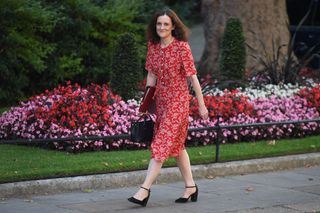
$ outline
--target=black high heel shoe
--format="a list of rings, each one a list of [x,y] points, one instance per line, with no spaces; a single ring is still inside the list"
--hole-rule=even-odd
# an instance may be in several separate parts
[[[196,191],[193,193],[187,198],[181,197],[174,201],[177,203],[184,203],[188,202],[189,198],[190,200],[190,197],[192,202],[196,202],[198,197],[198,189],[197,185],[193,186],[186,186],[186,188],[196,188]]]
[[[141,186],[140,188],[144,189],[144,190],[148,191],[148,196],[142,200],[139,200],[133,197],[128,198],[128,202],[129,201],[133,203],[138,204],[144,207],[146,206],[150,196],[151,190]]]

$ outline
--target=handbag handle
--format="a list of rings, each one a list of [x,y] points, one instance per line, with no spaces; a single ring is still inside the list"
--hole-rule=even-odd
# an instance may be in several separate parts
[[[143,117],[144,121],[148,121],[147,120],[148,117],[151,121],[152,119],[152,118],[150,114],[148,113],[144,113],[138,118],[137,122],[141,120]]]

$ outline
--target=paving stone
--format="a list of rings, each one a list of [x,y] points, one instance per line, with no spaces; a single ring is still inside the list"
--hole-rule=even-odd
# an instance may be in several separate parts
[[[311,202],[304,202],[297,204],[295,204],[287,205],[288,209],[289,208],[303,212],[310,213],[320,213],[320,200],[318,199]]]

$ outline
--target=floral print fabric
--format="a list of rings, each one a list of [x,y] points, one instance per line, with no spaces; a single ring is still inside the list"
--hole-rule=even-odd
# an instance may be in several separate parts
[[[185,148],[185,143],[188,127],[189,103],[189,94],[187,81],[187,77],[196,74],[196,70],[192,54],[188,43],[174,39],[167,47],[163,48],[160,47],[160,43],[148,43],[148,50],[145,69],[155,74],[157,78],[156,93],[156,112],[157,118],[156,120],[153,140],[151,146],[151,157],[159,161],[163,161],[171,157],[177,157],[181,151]]]

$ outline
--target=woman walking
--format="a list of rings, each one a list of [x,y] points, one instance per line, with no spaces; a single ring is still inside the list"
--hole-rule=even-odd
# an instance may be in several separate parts
[[[151,145],[151,158],[145,180],[134,196],[127,199],[131,202],[144,206],[146,206],[150,196],[150,189],[153,183],[160,172],[163,162],[170,157],[174,157],[185,182],[185,190],[182,196],[174,201],[178,203],[186,203],[190,199],[195,202],[198,196],[198,188],[193,179],[189,157],[185,149],[185,141],[187,136],[189,109],[189,100],[188,81],[190,82],[196,95],[199,105],[199,114],[204,119],[208,119],[208,111],[204,103],[201,88],[196,73],[197,73],[191,51],[188,42],[188,29],[171,9],[167,8],[156,13],[148,26],[147,34],[148,42],[148,50],[145,67],[148,72],[147,79],[147,86],[156,86],[156,118],[154,136]]]

